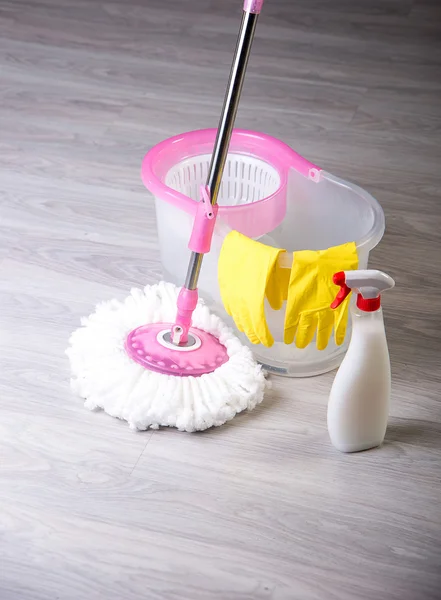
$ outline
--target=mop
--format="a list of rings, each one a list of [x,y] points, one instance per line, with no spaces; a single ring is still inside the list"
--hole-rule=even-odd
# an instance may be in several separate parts
[[[251,410],[262,401],[267,383],[263,372],[248,347],[243,346],[232,332],[198,297],[197,284],[204,254],[209,252],[218,210],[217,200],[252,43],[263,0],[245,0],[242,21],[206,183],[202,188],[189,245],[191,252],[185,285],[180,290],[172,284],[163,282],[141,289],[133,289],[124,302],[113,300],[98,305],[94,313],[81,321],[81,327],[72,334],[67,351],[72,371],[71,387],[84,401],[88,409],[101,409],[110,415],[127,421],[131,428],[138,430],[168,426],[191,432],[221,425],[246,409]]]

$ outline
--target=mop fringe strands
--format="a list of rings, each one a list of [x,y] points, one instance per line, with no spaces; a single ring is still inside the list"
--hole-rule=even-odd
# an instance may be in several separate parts
[[[267,383],[261,368],[254,360],[250,349],[242,344],[227,326],[200,301],[193,314],[193,326],[216,337],[226,349],[228,360],[214,370],[199,377],[167,375],[147,369],[130,358],[125,349],[127,334],[146,322],[155,323],[174,320],[179,289],[173,284],[162,282],[142,289],[133,289],[128,297],[122,302],[114,300],[100,304],[92,315],[82,320],[82,327],[72,334],[68,354],[72,367],[72,386],[78,395],[86,399],[85,405],[90,409],[102,409],[110,415],[127,421],[131,428],[141,430],[163,426],[171,426],[189,432],[221,425],[243,410],[251,410],[262,401]]]

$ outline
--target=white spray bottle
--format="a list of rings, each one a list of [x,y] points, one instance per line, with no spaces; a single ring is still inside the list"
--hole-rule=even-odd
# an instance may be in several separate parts
[[[383,442],[387,426],[391,387],[390,362],[380,298],[382,292],[394,287],[395,283],[391,277],[377,270],[357,270],[337,273],[334,277],[334,283],[342,288],[331,306],[336,309],[353,289],[357,294],[356,308],[351,306],[352,324],[352,334],[348,350],[335,378],[331,391],[328,405],[327,424],[331,441],[336,448],[343,452],[355,452],[379,446]]]

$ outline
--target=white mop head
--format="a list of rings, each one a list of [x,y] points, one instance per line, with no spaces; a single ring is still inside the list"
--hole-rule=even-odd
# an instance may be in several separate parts
[[[132,428],[140,430],[162,426],[170,426],[190,432],[221,425],[245,409],[251,410],[262,401],[267,383],[261,368],[254,359],[251,350],[243,345],[227,326],[200,301],[193,315],[193,326],[215,335],[226,348],[229,360],[213,372],[199,377],[166,375],[147,370],[129,358],[124,348],[124,343],[129,332],[145,323],[173,322],[176,315],[176,305],[179,289],[173,284],[162,282],[157,285],[147,286],[142,290],[134,288],[124,302],[114,300],[100,304],[91,316],[82,319],[80,328],[73,333],[66,352],[70,359],[73,377],[71,381],[72,389],[86,400],[84,405],[90,409],[100,408],[112,416],[126,420]]]

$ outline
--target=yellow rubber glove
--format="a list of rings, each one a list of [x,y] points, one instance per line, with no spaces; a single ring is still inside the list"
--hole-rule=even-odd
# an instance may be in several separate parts
[[[284,340],[286,344],[290,344],[295,340],[297,348],[305,348],[313,339],[317,331],[316,347],[320,350],[325,350],[334,328],[334,337],[337,345],[341,345],[345,337],[348,315],[349,296],[335,311],[329,307],[340,289],[333,282],[334,272],[358,269],[358,259],[355,242],[345,244],[321,251],[303,251],[295,252],[293,256],[293,265],[290,277],[285,317]]]
[[[221,249],[218,264],[218,278],[222,300],[226,311],[232,317],[239,331],[243,332],[253,344],[261,343],[268,347],[273,344],[274,340],[267,326],[264,309],[264,299],[266,294],[272,308],[276,310],[281,309],[283,302],[283,291],[279,284],[279,268],[277,264],[278,257],[284,250],[264,245],[245,236],[236,231],[232,231],[226,236]]]

